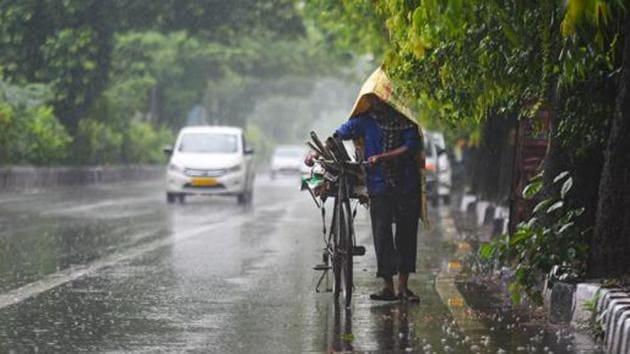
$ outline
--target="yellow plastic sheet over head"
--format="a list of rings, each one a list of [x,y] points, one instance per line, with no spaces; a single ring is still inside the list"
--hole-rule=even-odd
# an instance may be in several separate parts
[[[392,82],[383,69],[379,67],[371,74],[362,86],[350,114],[350,118],[369,111],[370,107],[370,95],[375,96],[382,101],[386,103],[407,118],[419,126],[420,124],[416,114],[406,105],[401,97],[397,95]]]
[[[379,67],[371,74],[362,86],[350,114],[349,118],[351,119],[370,110],[370,102],[374,96],[381,101],[386,103],[396,111],[416,124],[420,132],[422,131],[418,116],[404,103],[404,99],[396,94],[394,86],[392,82],[383,69]],[[426,228],[429,224],[427,209],[427,189],[425,172],[422,168],[420,171],[420,194],[421,207],[419,216]],[[362,151],[363,144],[362,141],[356,141],[357,148]],[[419,137],[423,140],[422,132]]]

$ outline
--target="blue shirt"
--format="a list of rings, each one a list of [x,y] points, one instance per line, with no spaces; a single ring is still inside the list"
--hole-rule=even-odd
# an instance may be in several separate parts
[[[417,153],[421,148],[421,144],[419,134],[417,128],[413,127],[401,131],[402,137],[402,146],[406,146],[409,151],[400,158],[398,165],[399,170],[400,182],[396,187],[389,187],[386,181],[382,165],[378,165],[367,168],[367,187],[370,195],[406,193],[412,193],[419,192],[419,174],[417,162],[415,158]],[[364,161],[370,157],[384,152],[384,144],[383,131],[371,115],[365,114],[354,117],[343,124],[336,132],[344,140],[363,138],[364,142]]]

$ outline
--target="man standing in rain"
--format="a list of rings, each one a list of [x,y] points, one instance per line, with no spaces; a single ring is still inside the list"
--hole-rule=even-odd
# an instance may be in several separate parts
[[[336,130],[335,134],[345,140],[361,141],[364,159],[370,163],[367,169],[367,184],[370,201],[370,213],[377,264],[377,277],[383,278],[384,284],[382,289],[370,295],[370,299],[392,301],[400,299],[415,302],[420,300],[408,287],[409,274],[416,271],[417,235],[421,204],[421,199],[419,162],[423,146],[417,125],[380,98],[377,94],[371,92],[360,96],[349,120]],[[372,75],[371,80],[376,75],[386,78],[380,69]],[[398,284],[396,293],[394,280],[398,274]],[[307,164],[312,165],[312,157],[307,159]]]

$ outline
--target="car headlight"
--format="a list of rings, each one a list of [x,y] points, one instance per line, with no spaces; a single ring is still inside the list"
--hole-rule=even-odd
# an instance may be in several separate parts
[[[227,169],[227,173],[235,173],[241,171],[241,164],[238,164],[232,167]]]
[[[168,170],[171,171],[175,172],[184,173],[185,172],[183,167],[175,164],[173,163],[172,163],[168,165]]]

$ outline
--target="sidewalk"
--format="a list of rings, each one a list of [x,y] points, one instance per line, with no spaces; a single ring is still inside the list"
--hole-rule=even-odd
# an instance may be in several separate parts
[[[580,335],[567,326],[551,326],[547,324],[540,309],[515,308],[499,282],[484,282],[482,278],[473,276],[467,268],[474,250],[475,228],[463,229],[461,215],[448,208],[442,207],[430,210],[432,228],[419,230],[417,271],[410,279],[410,288],[421,297],[419,305],[369,300],[369,294],[379,289],[382,283],[374,274],[376,268],[368,214],[361,209],[355,221],[358,243],[366,247],[366,255],[354,259],[354,288],[352,311],[335,313],[326,319],[328,331],[326,338],[328,352],[389,352],[440,353],[601,353],[600,349],[586,336]],[[330,293],[318,295],[322,308],[332,311]]]
[[[475,253],[480,241],[489,241],[493,225],[484,224],[477,226],[478,217],[477,213],[469,215],[447,207],[440,207],[441,227],[445,242],[453,244],[451,257],[437,277],[436,288],[447,305],[461,331],[473,341],[478,340],[483,344],[492,339],[496,340],[495,352],[507,352],[602,353],[602,349],[588,335],[575,331],[570,325],[552,325],[548,323],[543,308],[526,304],[514,306],[506,287],[510,279],[509,272],[485,274],[472,273],[470,268],[477,260]],[[472,353],[481,348],[471,347]],[[492,352],[484,349],[478,352]]]

